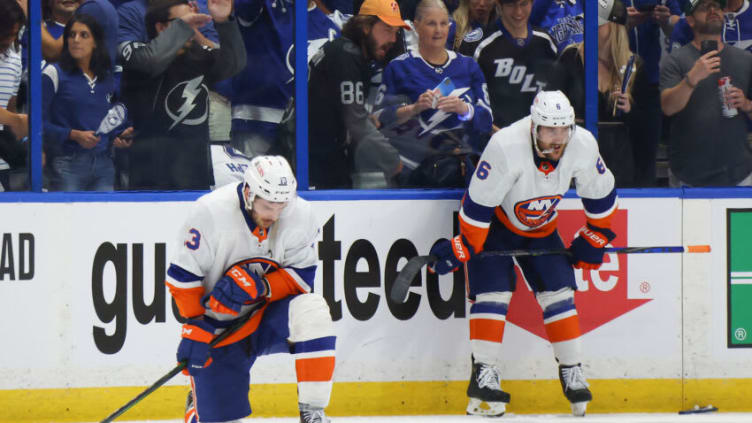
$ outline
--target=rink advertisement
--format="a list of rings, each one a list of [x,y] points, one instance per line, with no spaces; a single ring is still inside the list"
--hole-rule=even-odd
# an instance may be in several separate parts
[[[728,244],[728,327],[727,334],[729,347],[752,347],[752,298],[752,256],[750,252],[752,248],[752,209],[727,209]]]
[[[0,368],[0,404],[15,399],[61,405],[56,392],[74,392],[76,400],[62,405],[84,415],[83,421],[99,420],[175,366],[175,352],[179,339],[180,319],[163,282],[173,249],[181,247],[176,231],[190,209],[190,202],[89,203],[0,203],[3,220],[14,224],[3,229],[0,283],[4,312],[19,319],[0,327],[0,336],[5,340]],[[412,287],[405,303],[393,303],[386,292],[408,257],[426,254],[437,239],[453,236],[459,202],[455,200],[368,200],[364,201],[313,201],[321,228],[317,245],[319,260],[315,289],[329,304],[337,333],[337,362],[332,406],[333,414],[380,414],[433,412],[452,413],[464,411],[464,391],[470,368],[465,280],[462,271],[440,277],[422,269],[420,287]],[[583,366],[596,396],[593,411],[679,410],[686,399],[682,397],[683,361],[698,359],[695,350],[716,350],[702,339],[691,345],[683,335],[696,336],[690,327],[701,317],[688,310],[687,301],[707,301],[708,279],[691,279],[683,286],[688,257],[681,254],[609,254],[598,271],[575,271],[579,290],[576,295],[583,335]],[[520,279],[511,304],[499,363],[505,383],[515,399],[508,410],[518,412],[568,410],[557,380],[557,367],[541,321],[541,309],[524,280]],[[710,213],[706,203],[687,204],[677,197],[661,198],[623,198],[614,220],[615,246],[682,245],[689,237],[686,222]],[[295,369],[287,354],[261,357],[251,370],[257,416],[295,412]],[[558,205],[561,235],[566,245],[584,222],[580,200],[565,197]],[[187,379],[179,374],[153,397],[181,403],[186,391]],[[182,406],[170,408],[148,402],[131,416],[135,418],[176,418]],[[689,375],[694,378],[752,377],[750,369],[721,366],[718,370]],[[702,353],[710,368],[728,356]],[[17,407],[11,409],[21,417],[25,412]],[[714,252],[717,244],[726,240],[713,238]]]

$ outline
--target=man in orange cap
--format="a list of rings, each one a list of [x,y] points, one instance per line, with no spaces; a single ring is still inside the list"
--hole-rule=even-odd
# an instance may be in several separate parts
[[[398,39],[400,28],[410,29],[401,17],[399,7],[395,0],[365,0],[361,6],[358,14],[350,19],[343,28],[341,37],[325,44],[311,60],[309,84],[309,114],[310,186],[318,189],[353,188],[353,180],[368,175],[373,186],[387,186],[401,171],[400,159],[397,151],[377,129],[370,119],[366,101],[372,77]]]

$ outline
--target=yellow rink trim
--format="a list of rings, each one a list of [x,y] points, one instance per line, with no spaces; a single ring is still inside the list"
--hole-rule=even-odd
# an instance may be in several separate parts
[[[641,412],[673,412],[694,406],[711,404],[723,411],[752,411],[752,379],[602,379],[589,380],[595,399],[588,407],[588,412],[597,413]],[[467,399],[465,395],[466,381],[442,382],[343,382],[334,384],[331,403],[326,412],[334,416],[359,415],[393,415],[464,414]],[[85,388],[18,390],[0,390],[0,422],[92,422],[101,420],[143,391],[145,387],[117,387],[113,388]],[[521,414],[538,413],[569,413],[569,405],[562,395],[559,380],[504,380],[503,387],[513,396],[507,411]],[[188,387],[168,386],[160,388],[123,415],[117,421],[181,418]],[[296,384],[260,384],[250,387],[254,417],[297,416]]]

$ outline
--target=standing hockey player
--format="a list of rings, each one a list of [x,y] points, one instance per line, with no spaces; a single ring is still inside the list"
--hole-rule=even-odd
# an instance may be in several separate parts
[[[587,222],[569,248],[572,260],[562,254],[517,258],[517,263],[542,308],[545,328],[559,366],[559,376],[564,394],[571,403],[573,415],[584,415],[587,403],[592,399],[581,365],[582,359],[579,323],[574,298],[576,283],[572,266],[584,269],[597,269],[601,266],[605,247],[615,236],[610,227],[610,219],[617,207],[613,176],[600,157],[595,139],[586,129],[576,126],[574,111],[565,95],[558,91],[542,91],[534,99],[529,115],[494,134],[485,149],[462,202],[460,213],[460,234],[451,240],[441,240],[430,250],[438,259],[430,269],[441,274],[451,272],[466,263],[470,298],[475,300],[470,311],[470,340],[472,355],[472,373],[467,392],[469,398],[468,413],[501,416],[511,396],[500,388],[501,375],[498,364],[507,311],[515,286],[514,261],[509,256],[476,256],[481,250],[552,249],[565,247],[556,229],[557,217],[556,207],[574,179],[577,193],[582,199]],[[489,409],[480,408],[481,402],[487,402]]]
[[[335,337],[329,309],[323,297],[312,293],[317,260],[315,249],[318,227],[308,202],[296,196],[296,180],[287,161],[280,156],[258,156],[252,160],[241,183],[226,185],[198,199],[192,213],[180,230],[178,237],[179,248],[171,261],[166,282],[182,316],[189,320],[182,327],[182,338],[177,353],[177,361],[186,361],[192,389],[186,405],[185,423],[210,422],[238,422],[252,412],[248,399],[251,367],[258,356],[283,352],[291,353],[295,360],[301,423],[328,423],[323,410],[329,403],[335,360]],[[241,328],[210,350],[209,343],[214,336],[248,313],[252,316]]]

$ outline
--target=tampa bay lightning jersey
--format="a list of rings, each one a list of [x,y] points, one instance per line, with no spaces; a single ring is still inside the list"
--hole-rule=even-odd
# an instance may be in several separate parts
[[[584,27],[584,19],[583,0],[536,0],[533,5],[529,21],[531,25],[545,29],[553,40],[557,47],[558,51],[562,51],[567,45],[583,41]]]
[[[244,130],[257,127],[245,125],[250,121],[258,121],[276,125],[280,122],[286,105],[294,90],[294,3],[290,0],[236,0],[234,3],[236,16],[238,20],[245,45],[248,60],[246,68],[232,79],[232,88],[229,98],[232,104],[232,130]],[[327,41],[339,36],[340,30],[333,20],[316,7],[308,8],[308,19],[309,57]]]
[[[499,19],[495,23],[496,31],[480,42],[473,56],[483,72],[487,83],[495,125],[501,128],[508,125],[529,114],[529,107],[538,91],[545,88],[557,57],[557,48],[547,33],[528,25],[527,38],[513,38]]]
[[[385,130],[385,134],[400,152],[404,163],[419,163],[430,151],[430,141],[434,136],[447,131],[458,130],[459,137],[468,138],[464,144],[474,147],[477,152],[481,150],[483,146],[473,145],[484,134],[490,133],[492,120],[485,79],[477,63],[469,57],[447,50],[448,60],[444,65],[435,65],[428,62],[415,50],[410,50],[389,63],[383,73],[382,85],[379,90],[384,94],[379,97],[377,107],[398,102],[400,98],[411,104],[415,102],[422,93],[429,89],[434,89],[446,78],[450,79],[455,89],[446,95],[460,97],[474,108],[473,116],[469,121],[462,122],[456,113],[447,113],[437,109],[429,108],[416,117],[396,127]],[[432,149],[440,149],[439,145]]]
[[[735,12],[728,12],[723,14],[724,20],[724,26],[721,36],[724,43],[752,52],[752,11],[749,0],[745,0],[739,10]],[[676,24],[671,35],[671,48],[684,45],[692,41],[694,37],[692,30],[686,21],[686,18],[682,17]]]

